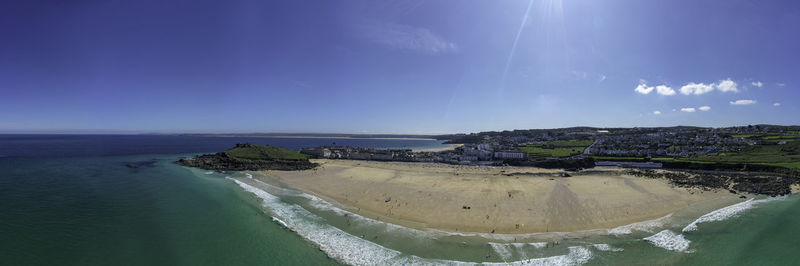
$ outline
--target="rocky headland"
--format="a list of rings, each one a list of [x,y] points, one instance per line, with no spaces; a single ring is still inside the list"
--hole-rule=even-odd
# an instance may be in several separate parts
[[[796,180],[786,176],[781,176],[777,174],[742,172],[724,172],[712,171],[690,170],[680,172],[672,171],[648,170],[630,170],[626,173],[635,176],[651,178],[662,178],[667,180],[672,184],[681,187],[698,188],[706,190],[716,188],[729,190],[733,193],[742,192],[774,196],[778,196],[791,194],[791,186]]]
[[[213,154],[206,154],[190,158],[180,159],[177,163],[186,166],[210,170],[249,171],[272,170],[303,170],[312,169],[318,165],[309,161],[308,156],[298,152],[274,146],[264,146],[246,143],[244,144],[238,144],[233,148],[227,151]]]

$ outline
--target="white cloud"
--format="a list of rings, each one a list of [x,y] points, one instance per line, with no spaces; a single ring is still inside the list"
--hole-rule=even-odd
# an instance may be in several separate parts
[[[780,87],[783,87],[787,84],[783,83],[777,83],[776,85]]]
[[[755,81],[757,82],[752,82],[751,84],[756,87],[762,87],[763,85],[763,83],[759,81]]]
[[[685,85],[680,88],[680,92],[685,95],[696,94],[694,95],[699,95],[707,93],[714,90],[714,84],[709,84],[707,85],[703,83],[696,83],[692,82],[686,85]]]
[[[684,112],[692,113],[696,111],[696,109],[694,108],[682,108],[680,109],[683,113]]]
[[[729,79],[718,81],[720,82],[716,85],[717,89],[723,92],[738,92],[737,83],[733,81],[729,78]]]
[[[698,108],[700,111],[708,111],[712,108],[709,106],[702,106]]]
[[[659,111],[654,111],[653,114],[655,115],[659,115],[662,113]]]
[[[670,87],[664,85],[660,85],[656,87],[657,93],[662,95],[669,96],[674,95],[676,94],[675,90]]]
[[[782,106],[781,105],[781,103],[777,103],[777,102],[772,105],[776,107]]]
[[[602,82],[606,80],[608,78],[606,77],[608,76],[604,75],[601,74],[599,78],[599,82]]]
[[[729,78],[725,80],[720,80],[717,84],[713,83],[709,84],[691,82],[685,85],[680,88],[680,92],[685,95],[689,95],[693,94],[696,95],[700,95],[708,93],[716,89],[722,92],[739,92],[738,88],[738,84]]]
[[[636,92],[642,94],[648,94],[654,90],[656,88],[652,87],[647,87],[647,85],[643,83],[640,83],[635,89]]]
[[[665,85],[660,85],[653,87],[651,86],[647,86],[646,82],[644,80],[640,80],[640,84],[633,90],[637,92],[637,93],[644,94],[648,94],[655,90],[658,94],[668,96],[675,95],[676,93],[674,89]]]
[[[757,101],[753,100],[738,100],[734,101],[731,101],[730,104],[735,105],[749,105],[757,103]]]
[[[420,28],[402,24],[378,22],[376,21],[368,21],[361,25],[359,33],[362,39],[394,49],[401,50],[408,50],[435,55],[455,52],[458,50],[455,44],[448,41],[427,28]]]

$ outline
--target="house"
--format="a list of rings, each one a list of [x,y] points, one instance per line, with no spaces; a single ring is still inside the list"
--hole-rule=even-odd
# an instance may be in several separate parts
[[[374,160],[387,160],[385,161],[391,160],[394,158],[393,153],[389,152],[385,152],[383,153],[375,153],[371,154],[371,159]]]
[[[496,151],[498,152],[494,152],[494,157],[495,159],[506,160],[510,160],[508,159],[515,160],[522,160],[526,158],[527,156],[526,152],[520,151]]]
[[[300,151],[301,153],[311,155],[317,158],[327,158],[331,157],[331,152],[329,149],[325,148],[305,148]]]

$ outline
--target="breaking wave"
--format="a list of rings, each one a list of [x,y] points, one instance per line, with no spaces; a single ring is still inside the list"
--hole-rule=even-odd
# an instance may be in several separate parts
[[[498,255],[504,260],[510,260],[512,255],[512,253],[508,244],[497,243],[493,243],[491,242],[487,244],[489,244],[495,252]]]
[[[600,251],[606,251],[617,252],[622,251],[625,249],[619,248],[615,248],[607,244],[593,244],[592,246],[596,249]]]
[[[643,240],[647,241],[658,247],[674,251],[687,252],[691,241],[686,239],[682,234],[676,234],[669,230],[664,230],[652,236],[644,238]]]
[[[667,220],[671,218],[672,214],[669,214],[665,216],[657,219],[639,222],[621,226],[608,230],[608,234],[617,236],[622,235],[631,234],[634,230],[637,231],[652,232],[653,229],[661,227],[666,224]]]
[[[290,227],[283,221],[275,217],[271,217],[273,221],[286,228]]]
[[[752,198],[746,201],[732,205],[713,211],[702,216],[697,219],[685,227],[682,231],[687,232],[697,230],[697,225],[701,223],[707,222],[722,221],[735,216],[740,213],[752,208],[758,204],[786,198],[786,196],[781,197],[773,197],[764,199],[756,200]]]

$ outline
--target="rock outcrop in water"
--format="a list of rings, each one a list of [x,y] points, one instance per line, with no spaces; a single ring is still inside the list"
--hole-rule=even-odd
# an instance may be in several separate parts
[[[187,166],[210,170],[252,171],[265,170],[305,170],[315,168],[317,164],[310,162],[306,156],[295,151],[273,146],[263,146],[251,144],[237,144],[235,147],[227,151],[214,154],[207,154],[187,159],[180,159],[177,163]]]

